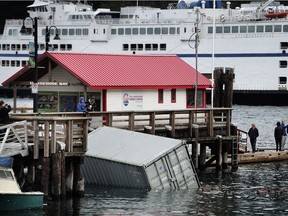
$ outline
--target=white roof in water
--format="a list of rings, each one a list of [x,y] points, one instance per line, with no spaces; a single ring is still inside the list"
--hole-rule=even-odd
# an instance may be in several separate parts
[[[175,148],[183,144],[184,141],[180,140],[148,134],[137,132],[121,129],[105,126],[98,128],[90,133],[89,132],[88,139],[88,150],[85,155],[89,156],[106,159],[138,166],[148,165],[159,158],[168,153]]]

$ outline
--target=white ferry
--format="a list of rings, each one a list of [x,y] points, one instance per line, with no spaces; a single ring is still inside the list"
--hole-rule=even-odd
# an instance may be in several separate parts
[[[212,73],[214,67],[228,67],[234,69],[235,77],[233,86],[234,94],[245,93],[244,101],[247,97],[247,93],[256,95],[260,101],[264,100],[268,94],[272,95],[271,99],[280,98],[275,96],[287,95],[288,59],[288,24],[287,20],[288,7],[272,0],[248,3],[232,9],[230,1],[224,5],[220,0],[215,0],[215,8],[212,0],[189,2],[180,1],[176,4],[171,4],[165,9],[137,6],[124,7],[117,11],[101,8],[95,10],[85,2],[77,2],[54,0],[35,0],[32,5],[27,6],[28,17],[18,20],[6,20],[3,34],[0,39],[0,54],[1,58],[0,69],[0,84],[28,62],[28,44],[33,41],[33,25],[36,16],[38,21],[37,31],[38,35],[38,54],[44,53],[46,48],[51,51],[121,54],[161,54],[176,54],[209,78],[213,78]],[[45,38],[48,32],[50,36],[50,41],[46,43]],[[57,31],[60,39],[53,39]],[[25,24],[26,32],[20,31]],[[195,38],[199,38],[196,43]]]

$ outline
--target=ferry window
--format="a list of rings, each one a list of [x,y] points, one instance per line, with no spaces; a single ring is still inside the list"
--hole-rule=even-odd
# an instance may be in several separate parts
[[[128,51],[129,49],[129,45],[127,44],[123,44],[123,51]]]
[[[274,28],[274,32],[282,32],[282,26],[280,25],[275,25]]]
[[[239,29],[239,27],[237,26],[232,26],[232,33],[238,33]]]
[[[177,27],[177,34],[180,34],[180,27]]]
[[[256,32],[260,33],[263,32],[264,32],[264,26],[260,25],[261,26],[256,26]]]
[[[213,27],[208,27],[208,34],[212,34],[213,32]]]
[[[136,51],[136,44],[131,44],[130,47],[131,51]]]
[[[72,50],[72,44],[67,44],[67,50]]]
[[[0,49],[1,51],[1,47],[2,47],[0,43]]]
[[[266,25],[265,28],[265,32],[272,32],[272,25]]]
[[[176,32],[175,27],[170,27],[169,30],[169,34],[175,34]]]
[[[139,29],[137,28],[132,28],[132,34],[134,35],[138,35],[139,33]]]
[[[230,33],[230,26],[225,26],[224,29],[224,33]]]
[[[149,35],[153,34],[153,28],[147,28],[147,34]]]
[[[21,50],[21,45],[19,44],[16,45],[16,50]]]
[[[161,51],[166,50],[166,44],[160,44],[160,50],[163,50]]]
[[[124,35],[124,29],[123,28],[119,28],[118,31],[118,35]]]
[[[45,49],[45,45],[41,43],[39,46],[40,51],[41,50],[44,50]]]
[[[68,35],[68,29],[62,29],[62,35]]]
[[[8,34],[10,37],[13,33],[12,34],[12,29],[10,29],[8,30]]]
[[[143,44],[138,44],[137,47],[138,45],[138,50],[141,51],[143,50]]]
[[[88,35],[89,34],[89,30],[85,28],[84,30],[83,28],[83,35]]]
[[[75,29],[69,29],[69,35],[75,35]]]
[[[248,26],[248,33],[255,33],[255,26]]]
[[[103,34],[107,33],[106,32],[106,29],[103,29]]]
[[[280,42],[280,48],[283,49],[287,49],[288,47],[288,42]]]
[[[60,44],[60,50],[65,51],[66,49],[66,45],[64,44]]]
[[[171,103],[176,103],[176,89],[171,89]]]
[[[151,44],[145,44],[145,50],[151,50],[152,48]]]
[[[283,25],[283,32],[288,32],[288,25]]]
[[[287,61],[284,60],[280,60],[279,64],[280,62],[280,68],[287,68]]]
[[[81,35],[82,33],[82,29],[76,29],[76,35]]]
[[[16,45],[15,44],[11,44],[11,50],[16,50]]]
[[[11,62],[11,66],[14,67],[15,67],[15,61],[13,59]]]
[[[55,28],[51,28],[49,31],[50,34],[53,35],[55,34],[54,29]],[[61,30],[60,29],[60,31],[61,31]]]
[[[26,44],[22,44],[22,50],[27,50],[28,45]]]
[[[154,33],[157,35],[159,35],[161,32],[160,28],[158,27],[154,29]]]
[[[221,26],[217,26],[216,29],[216,33],[222,33],[223,30]]]
[[[164,102],[164,98],[163,89],[158,89],[158,103],[163,103]]]
[[[162,34],[168,34],[168,29],[169,28],[166,27],[162,28]]]
[[[24,60],[21,61],[21,66],[23,67],[28,63]]]
[[[287,77],[279,77],[279,84],[287,84]]]
[[[152,44],[153,50],[153,51],[157,51],[158,49],[158,44]]]
[[[146,28],[140,28],[140,33],[141,35],[145,35],[146,33]]]
[[[52,45],[53,49],[54,50],[58,50],[58,44],[54,44]]]
[[[247,26],[240,26],[240,33],[246,33],[247,31]]]
[[[20,67],[20,61],[18,59],[16,62],[16,66],[19,67]]]
[[[125,28],[125,35],[131,35],[131,28]]]
[[[111,29],[111,35],[116,35],[116,31],[117,33],[116,29]]]
[[[184,33],[186,33],[186,27],[184,27]]]
[[[10,64],[9,60],[6,60],[5,63],[5,65],[9,67]]]

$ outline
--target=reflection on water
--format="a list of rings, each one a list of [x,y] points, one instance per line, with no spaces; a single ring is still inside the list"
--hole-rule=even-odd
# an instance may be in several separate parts
[[[86,185],[85,194],[85,198],[75,199],[68,199],[65,201],[59,201],[49,202],[43,211],[44,215],[125,215],[207,215],[220,215],[218,216],[229,215],[288,215],[288,167],[287,162],[280,162],[276,163],[269,163],[245,165],[240,165],[238,171],[234,173],[216,173],[214,168],[209,168],[198,175],[204,190],[180,190],[150,191],[130,189],[105,188],[95,187],[91,185]]]

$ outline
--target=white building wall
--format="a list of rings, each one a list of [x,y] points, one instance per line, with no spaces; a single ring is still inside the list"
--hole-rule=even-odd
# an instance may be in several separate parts
[[[146,110],[159,110],[182,109],[186,109],[186,89],[176,89],[176,103],[171,103],[171,89],[164,89],[164,102],[160,104],[158,101],[158,89],[153,89],[151,90],[107,90],[107,111],[123,111]],[[128,99],[128,101],[125,101],[125,94]]]

